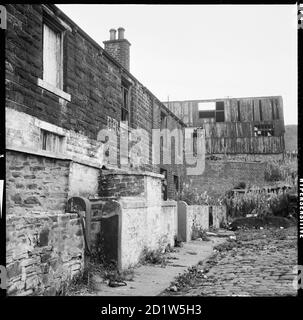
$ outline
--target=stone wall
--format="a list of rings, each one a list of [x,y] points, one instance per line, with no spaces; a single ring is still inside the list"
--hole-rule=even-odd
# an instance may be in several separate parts
[[[48,211],[61,213],[64,212],[68,194],[68,181],[70,161],[49,158],[11,151],[7,151],[6,156],[6,212],[7,216],[11,215],[18,216],[23,216],[29,213],[35,213]]]
[[[177,234],[176,230],[177,212],[176,201],[169,201],[169,203],[161,202],[156,206],[147,206],[146,201],[142,199],[121,198],[120,202],[121,206],[122,225],[121,230],[121,268],[124,269],[136,265],[140,260],[143,257],[144,249],[151,250],[156,250],[160,248],[164,249],[167,244],[174,246],[174,239]]]
[[[100,170],[94,167],[88,166],[74,162],[72,162],[70,166],[69,183],[69,196],[78,196],[85,197],[90,198],[88,197],[94,196],[98,194],[98,179]]]
[[[198,192],[203,192],[207,191],[207,194],[215,198],[222,196],[229,190],[233,189],[238,184],[241,182],[257,186],[261,186],[265,184],[264,177],[265,163],[257,162],[224,161],[206,160],[204,173],[201,175],[191,176],[187,176],[186,183],[191,188],[196,188]]]
[[[8,275],[8,284],[7,295],[55,295],[77,274],[83,269],[84,259],[84,244],[81,226],[77,214],[72,214],[68,213],[64,214],[46,213],[34,214],[28,213],[24,215],[8,215],[6,222],[6,232],[7,236],[6,245],[6,264]]]
[[[169,243],[172,248],[175,244],[175,237],[177,236],[178,230],[177,208],[176,203],[175,201],[164,201],[162,202],[161,211],[161,233],[164,237],[165,243]]]
[[[226,206],[212,206],[211,208],[212,222],[212,226],[217,229],[218,229],[223,226],[222,225],[222,224],[225,225],[227,224],[227,212]]]
[[[178,240],[186,242],[191,241],[194,229],[199,230],[208,230],[211,226],[215,228],[219,228],[222,223],[227,223],[226,210],[226,206],[217,206],[195,205],[189,205],[183,201],[178,201],[177,206],[178,228]]]
[[[187,230],[188,236],[188,240],[186,241],[190,241],[192,239],[192,235],[194,230],[208,230],[209,228],[209,206],[195,205],[191,205],[187,207],[187,224],[188,232]]]
[[[151,161],[152,149],[153,107],[156,102],[170,114],[172,114],[151,92],[104,50],[71,20],[53,5],[31,5],[7,4],[7,10],[8,16],[6,38],[6,108],[21,112],[21,117],[15,124],[13,115],[7,116],[12,131],[8,133],[8,139],[12,141],[16,136],[20,141],[28,139],[26,147],[40,152],[41,148],[39,120],[46,123],[60,128],[60,134],[65,134],[67,146],[64,155],[72,155],[88,163],[97,161],[98,165],[107,164],[118,155],[118,163],[110,164],[114,167],[120,166],[119,159],[119,137],[116,142],[110,141],[103,146],[98,141],[98,134],[101,129],[111,129],[113,133],[119,135],[119,128],[121,117],[121,109],[123,102],[121,85],[124,80],[129,83],[129,98],[130,104],[129,125],[133,130],[142,129],[139,143],[135,137],[133,143],[139,147],[128,163],[128,167],[135,164],[137,159],[141,158],[140,169],[159,172],[158,167],[153,168]],[[54,91],[46,89],[42,86],[40,81],[43,77],[43,18],[45,13],[65,30],[63,37],[63,96],[69,95],[70,99],[62,97]],[[28,130],[25,118],[25,128],[19,127],[25,114],[32,116]],[[110,150],[102,157],[103,151],[107,151],[110,143]],[[19,147],[24,145],[19,141]]]
[[[119,172],[111,170],[103,170],[100,172],[99,183],[99,197],[113,197],[118,198],[124,196],[144,196],[144,176],[143,172],[141,175],[135,173],[129,172]]]

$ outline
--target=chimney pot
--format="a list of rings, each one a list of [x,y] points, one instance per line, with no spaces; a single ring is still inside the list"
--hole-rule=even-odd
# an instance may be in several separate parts
[[[114,29],[110,29],[110,40],[116,40],[116,30]]]
[[[125,29],[121,27],[119,28],[118,29],[118,39],[124,39],[124,35]]]

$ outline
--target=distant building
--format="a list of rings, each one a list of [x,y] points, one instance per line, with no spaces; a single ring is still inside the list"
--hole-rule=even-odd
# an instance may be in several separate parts
[[[167,107],[181,119],[189,127],[201,128],[205,129],[205,169],[202,175],[186,176],[186,183],[190,189],[196,188],[200,192],[206,192],[215,199],[224,195],[226,191],[234,188],[240,183],[253,186],[262,186],[265,182],[265,168],[267,160],[277,160],[282,159],[285,151],[284,134],[285,130],[284,125],[283,106],[282,97],[278,96],[263,97],[231,98],[220,99],[177,101],[163,102]]]
[[[200,100],[174,101],[164,102],[164,104],[190,127],[201,127],[205,129],[206,145],[206,151],[208,155],[220,155],[224,154],[232,158],[243,158],[244,154],[249,159],[268,159],[268,156],[275,158],[281,158],[285,150],[284,135],[285,129],[284,125],[283,106],[282,96],[270,96],[268,97],[228,98],[222,99]]]

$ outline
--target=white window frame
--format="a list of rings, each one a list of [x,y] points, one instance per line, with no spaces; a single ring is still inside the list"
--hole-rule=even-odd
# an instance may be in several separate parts
[[[71,95],[63,91],[63,44],[64,34],[66,30],[64,26],[57,22],[52,18],[46,15],[43,19],[43,25],[42,23],[43,32],[44,35],[44,31],[45,25],[49,28],[53,30],[55,32],[60,34],[60,46],[59,73],[60,71],[59,78],[59,84],[57,85],[52,84],[46,81],[45,79],[44,60],[43,63],[43,79],[38,78],[37,84],[44,89],[51,92],[64,99],[70,102],[71,100]],[[44,54],[45,50],[44,45],[44,40],[43,43],[43,61],[44,59]]]

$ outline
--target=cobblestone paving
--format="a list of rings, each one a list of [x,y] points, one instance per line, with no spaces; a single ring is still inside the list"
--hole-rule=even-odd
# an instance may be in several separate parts
[[[193,268],[188,274],[183,275],[175,284],[179,291],[168,293],[172,295],[209,296],[275,296],[296,295],[296,290],[292,287],[292,282],[294,278],[293,268],[297,263],[297,232],[295,228],[287,229],[273,229],[237,231],[236,234],[237,240],[230,240],[224,244],[218,246],[216,253],[206,262]]]

